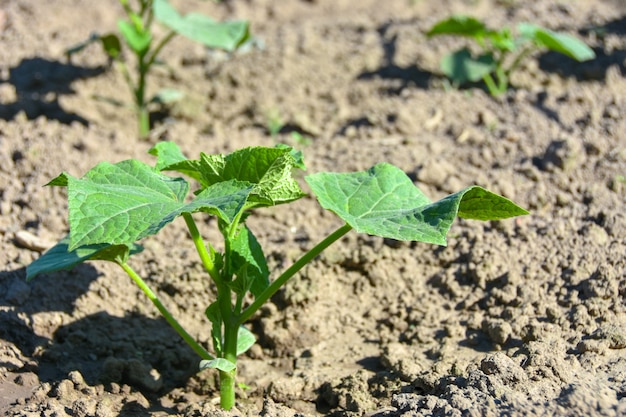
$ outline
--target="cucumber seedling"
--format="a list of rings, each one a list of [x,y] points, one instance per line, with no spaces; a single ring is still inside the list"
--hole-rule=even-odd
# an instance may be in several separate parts
[[[433,26],[427,33],[428,37],[446,35],[466,37],[474,41],[482,52],[478,55],[474,55],[466,46],[444,56],[440,65],[443,72],[452,82],[454,86],[460,86],[469,82],[483,81],[492,96],[498,96],[507,91],[511,74],[520,64],[526,56],[535,51],[545,49],[563,54],[579,62],[585,61],[595,58],[595,53],[585,43],[574,37],[567,34],[549,30],[533,24],[525,23],[518,24],[517,29],[518,36],[514,36],[513,32],[507,27],[497,30],[490,29],[481,21],[475,18],[461,15],[456,15],[440,21]]]
[[[162,104],[180,98],[181,92],[169,89],[164,89],[151,98],[146,98],[147,79],[163,48],[178,34],[211,48],[233,51],[250,39],[249,23],[245,21],[218,22],[201,14],[193,13],[183,16],[176,11],[167,0],[138,0],[135,8],[131,7],[128,0],[119,0],[127,18],[119,20],[118,27],[120,34],[110,33],[102,35],[94,34],[88,40],[68,49],[65,54],[69,57],[94,42],[100,42],[106,54],[119,67],[132,94],[139,130],[139,137],[145,138],[150,130],[149,106],[153,104]],[[155,20],[169,29],[168,33],[158,40],[154,37],[153,24]],[[123,44],[135,55],[135,70],[133,71],[123,52]]]
[[[509,200],[477,186],[472,186],[434,202],[428,199],[402,170],[388,163],[380,163],[365,171],[350,173],[321,172],[306,176],[305,180],[323,208],[334,212],[344,223],[272,280],[260,243],[245,222],[252,211],[293,202],[305,195],[292,172],[304,168],[302,154],[287,146],[243,148],[227,155],[210,155],[201,153],[199,159],[188,160],[173,142],[160,142],[149,152],[157,157],[154,167],[134,159],[112,164],[104,162],[97,165],[79,179],[64,172],[47,185],[67,187],[69,214],[69,234],[26,268],[28,281],[38,275],[69,268],[86,261],[102,260],[116,263],[134,280],[171,325],[201,358],[200,368],[219,370],[221,407],[228,410],[235,405],[237,358],[255,343],[255,337],[244,325],[284,284],[325,249],[353,229],[358,232],[399,240],[445,245],[447,234],[455,217],[482,220],[496,220],[527,214],[525,210]],[[212,342],[211,352],[189,335],[129,263],[130,257],[142,250],[139,241],[158,232],[178,217],[183,218],[203,266],[217,293],[216,299],[207,302],[205,313],[211,323],[210,338]],[[201,237],[194,218],[200,215],[214,216],[223,239],[223,253]],[[190,181],[179,176],[163,175],[164,171],[182,174],[198,184],[190,198]]]

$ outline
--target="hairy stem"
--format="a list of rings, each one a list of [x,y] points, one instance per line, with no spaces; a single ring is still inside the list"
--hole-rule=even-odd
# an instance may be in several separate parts
[[[209,353],[199,344],[187,332],[178,322],[161,302],[154,292],[153,292],[139,275],[124,261],[118,260],[117,262],[122,268],[133,280],[153,303],[166,320],[188,344],[202,359],[208,360],[212,360],[215,358]]]
[[[353,229],[349,224],[344,224],[306,253],[297,261],[266,288],[255,300],[251,305],[247,307],[239,317],[239,325],[243,324],[292,277],[301,269],[332,244]]]

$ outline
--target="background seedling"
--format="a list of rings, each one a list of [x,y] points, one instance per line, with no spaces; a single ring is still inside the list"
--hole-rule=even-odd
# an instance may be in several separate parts
[[[595,52],[584,43],[576,38],[566,34],[551,31],[532,24],[524,23],[518,24],[517,29],[518,37],[514,36],[511,30],[507,28],[496,30],[489,29],[483,22],[471,17],[459,15],[447,18],[437,23],[427,32],[427,36],[449,35],[466,37],[474,40],[482,51],[477,57],[467,48],[462,48],[445,56],[441,62],[441,68],[443,72],[457,87],[470,82],[477,82],[481,80],[485,83],[491,95],[496,96],[505,92],[508,88],[511,74],[531,52],[542,49],[546,49],[563,54],[580,62],[595,58]]]
[[[447,234],[455,217],[483,220],[503,219],[528,213],[511,201],[477,186],[472,186],[434,202],[430,201],[399,168],[383,162],[365,171],[352,173],[315,173],[304,178],[322,206],[338,215],[345,223],[307,252],[290,267],[272,281],[261,246],[245,222],[252,210],[293,202],[305,195],[292,174],[295,169],[304,169],[302,154],[285,145],[274,148],[254,147],[241,149],[228,155],[209,155],[202,153],[197,160],[188,160],[174,143],[162,141],[149,152],[158,158],[154,167],[133,159],[114,164],[100,163],[79,179],[64,172],[48,184],[67,187],[70,234],[26,268],[28,281],[39,274],[70,268],[87,260],[103,260],[116,263],[135,281],[171,325],[201,358],[200,369],[213,368],[219,370],[221,406],[229,410],[235,403],[235,381],[238,357],[256,343],[253,334],[243,326],[286,282],[324,250],[351,230],[398,240],[419,241],[445,246]],[[211,354],[188,334],[128,262],[130,257],[141,250],[138,241],[156,233],[178,217],[183,217],[202,263],[217,292],[217,299],[209,303],[205,313],[213,326],[210,332],[213,348]],[[201,238],[194,219],[195,212],[215,216],[224,241],[222,254]],[[199,189],[189,199],[190,183],[182,178],[163,175],[161,171],[175,171],[199,182]]]
[[[139,126],[139,137],[146,137],[150,131],[149,104],[166,104],[181,98],[181,93],[169,89],[160,91],[150,99],[146,98],[147,79],[163,48],[178,34],[211,47],[231,52],[249,40],[248,21],[217,22],[208,17],[193,13],[182,17],[166,0],[138,0],[136,9],[131,6],[128,0],[119,0],[126,15],[126,19],[117,21],[121,37],[114,33],[102,35],[92,35],[87,41],[66,50],[68,57],[80,51],[93,42],[100,42],[105,52],[119,67],[132,93]],[[156,41],[153,31],[153,23],[155,19],[169,29],[167,35]],[[123,43],[136,58],[136,68],[132,71],[123,52]]]

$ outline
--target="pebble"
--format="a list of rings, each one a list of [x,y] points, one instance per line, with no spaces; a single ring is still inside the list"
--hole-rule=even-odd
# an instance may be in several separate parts
[[[14,236],[15,242],[18,246],[38,252],[42,252],[48,249],[53,246],[53,243],[41,238],[25,230],[22,230],[15,233]]]

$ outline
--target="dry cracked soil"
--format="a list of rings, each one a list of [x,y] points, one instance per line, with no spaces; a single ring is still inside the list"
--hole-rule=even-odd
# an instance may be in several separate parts
[[[183,12],[200,11],[219,19],[249,19],[256,41],[250,49],[226,56],[178,37],[162,52],[163,63],[150,78],[149,92],[171,87],[185,92],[184,100],[154,115],[150,138],[138,140],[132,110],[116,103],[130,100],[123,77],[94,44],[68,61],[63,50],[87,38],[91,32],[114,32],[122,11],[116,0],[1,1],[0,13],[0,411],[6,416],[344,416],[626,416],[626,180],[626,2],[603,0],[420,0],[288,0],[172,1]],[[433,200],[475,183],[511,198],[532,214],[498,222],[456,221],[446,247],[389,240],[351,233],[305,268],[248,323],[259,341],[240,361],[237,408],[229,412],[219,410],[216,373],[197,370],[199,359],[170,328],[131,280],[113,264],[94,262],[25,282],[25,267],[68,231],[66,191],[43,185],[63,171],[79,177],[100,161],[153,160],[146,151],[161,140],[175,141],[189,158],[204,153],[226,153],[244,146],[288,143],[304,151],[309,172],[362,170],[384,160],[401,168]],[[494,27],[532,22],[577,36],[592,47],[598,57],[582,64],[553,53],[538,52],[528,57],[513,77],[510,91],[494,99],[479,85],[455,90],[441,77],[438,61],[448,51],[464,44],[462,40],[424,36],[431,24],[454,13],[473,14]],[[144,239],[145,250],[130,261],[185,327],[204,345],[210,346],[209,324],[203,313],[214,294],[181,221],[176,220],[157,236]],[[334,215],[323,211],[313,197],[253,215],[248,222],[263,246],[273,271],[278,273],[342,223]],[[200,221],[202,235],[216,238],[214,221]]]

